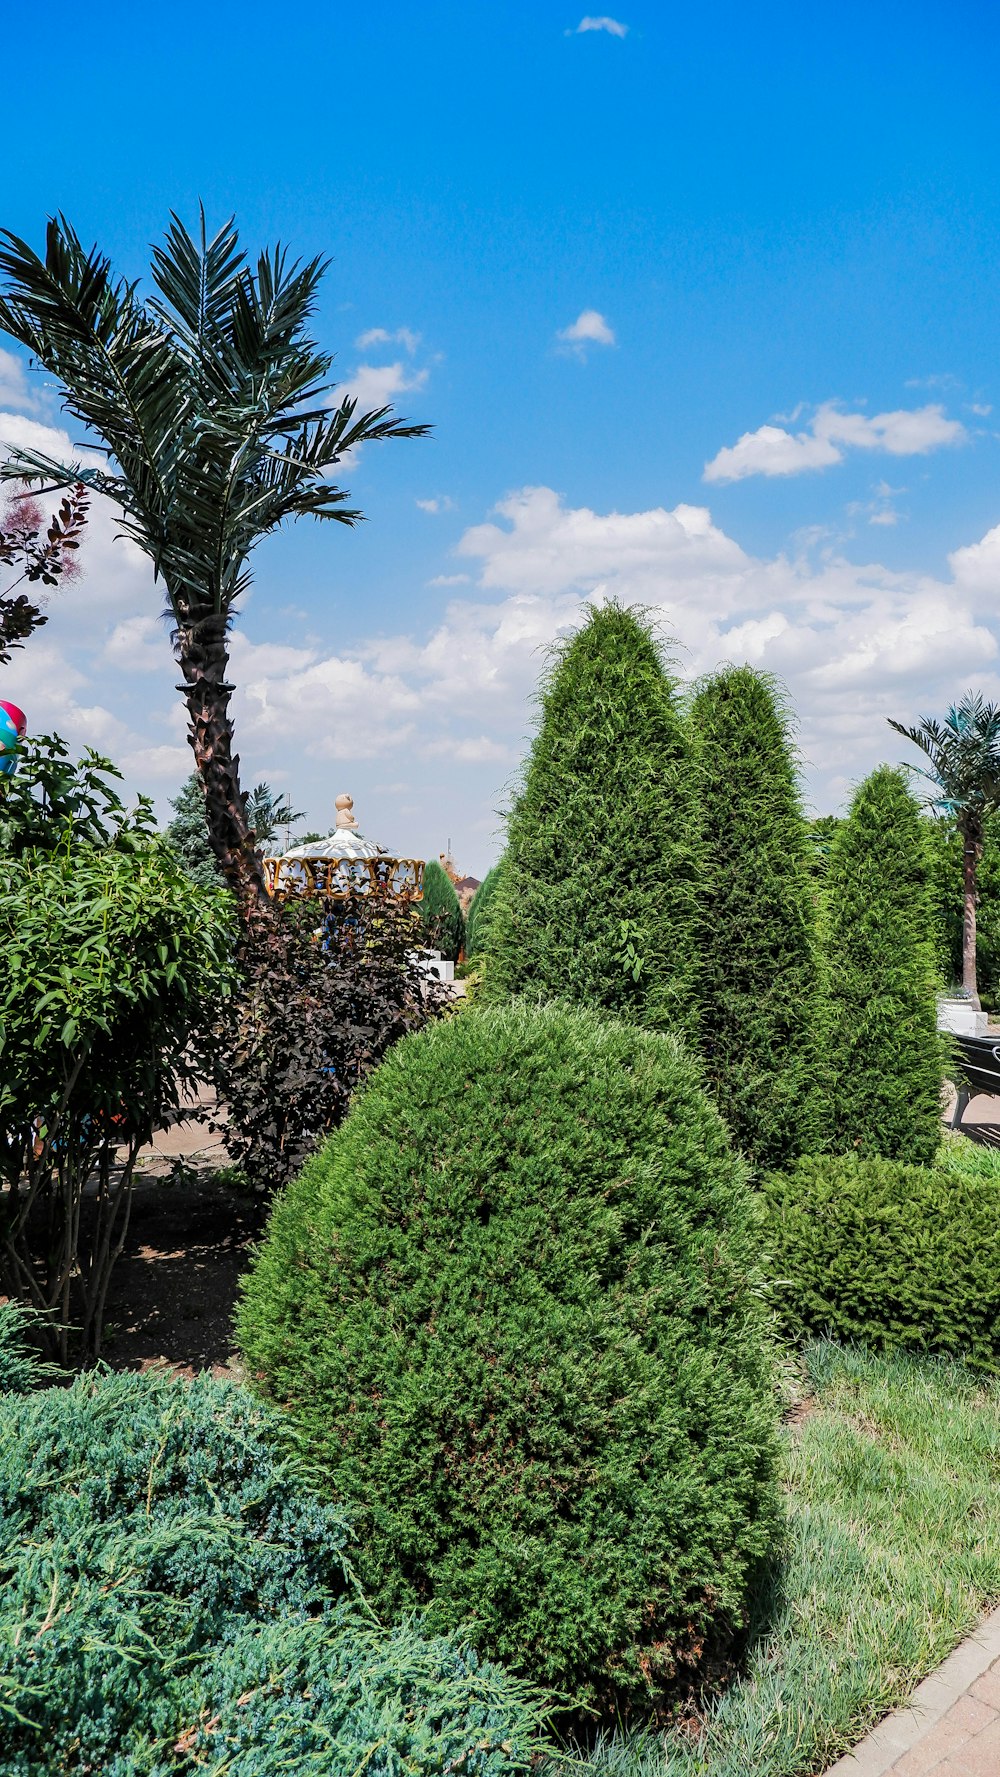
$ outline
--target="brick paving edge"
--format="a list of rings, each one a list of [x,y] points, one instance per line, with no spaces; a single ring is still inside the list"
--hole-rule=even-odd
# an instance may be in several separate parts
[[[1000,1607],[983,1620],[976,1631],[956,1648],[937,1669],[917,1686],[908,1705],[890,1715],[849,1753],[828,1769],[824,1777],[883,1777],[904,1754],[919,1744],[921,1739],[976,1682],[1000,1656]]]

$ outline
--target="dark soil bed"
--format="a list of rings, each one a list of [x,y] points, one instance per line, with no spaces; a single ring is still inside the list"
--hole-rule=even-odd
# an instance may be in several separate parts
[[[185,1377],[206,1369],[219,1376],[235,1374],[232,1321],[239,1277],[249,1262],[251,1243],[259,1237],[266,1214],[266,1203],[234,1190],[208,1170],[173,1184],[155,1176],[137,1181],[126,1245],[112,1275],[108,1298],[103,1358],[115,1371],[172,1368]]]

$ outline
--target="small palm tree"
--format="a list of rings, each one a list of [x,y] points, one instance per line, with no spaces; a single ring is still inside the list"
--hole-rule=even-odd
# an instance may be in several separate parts
[[[389,406],[358,415],[352,398],[332,405],[331,358],[307,334],[325,262],[290,263],[281,246],[263,252],[251,270],[232,220],[208,241],[203,211],[198,241],[174,217],[163,246],[154,248],[151,275],[157,293],[141,301],[135,284],[113,276],[109,260],[95,247],[88,252],[63,216],[49,221],[44,259],[10,231],[0,230],[0,325],[61,381],[66,409],[104,442],[108,467],[86,468],[20,449],[0,469],[0,475],[63,489],[82,483],[108,496],[121,509],[123,531],[140,546],[164,585],[196,765],[204,784],[206,820],[213,850],[244,907],[264,898],[263,875],[240,787],[230,712],[229,631],[241,597],[250,583],[249,556],[255,546],[287,520],[306,516],[354,525],[362,516],[329,477],[346,452],[366,440],[423,435],[429,428],[391,418]]]
[[[304,818],[305,811],[294,811],[287,796],[273,790],[265,781],[246,794],[246,817],[255,837],[257,848],[265,846],[274,840],[280,828],[288,829],[295,823]]]
[[[978,1011],[980,1004],[977,988],[976,947],[977,872],[983,848],[984,819],[1000,807],[1000,706],[985,702],[981,694],[970,692],[950,708],[943,723],[924,716],[915,727],[907,727],[890,719],[890,726],[918,747],[929,760],[929,767],[913,767],[934,786],[934,793],[927,798],[928,804],[954,821],[963,842],[963,988]]]

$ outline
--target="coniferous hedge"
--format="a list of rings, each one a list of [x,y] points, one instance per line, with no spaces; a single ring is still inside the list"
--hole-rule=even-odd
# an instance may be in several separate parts
[[[948,1355],[993,1369],[1000,1351],[1000,1179],[990,1174],[851,1156],[803,1156],[788,1173],[770,1175],[763,1183],[760,1199],[773,1278],[770,1297],[785,1332],[797,1340],[815,1334],[888,1351],[905,1349]]]
[[[933,923],[924,822],[901,772],[882,766],[861,785],[832,843],[825,889],[827,999],[823,1034],[829,1098],[829,1134],[833,1150],[921,1163],[932,1160],[940,1141],[941,1052],[936,1027]]]
[[[418,904],[428,943],[448,960],[457,961],[464,942],[464,918],[453,883],[438,860],[431,860],[425,866],[423,882],[423,898]]]
[[[702,685],[692,711],[702,835],[699,1044],[709,1086],[738,1146],[761,1166],[780,1166],[816,1144],[818,1131],[817,1066],[819,975],[808,832],[801,807],[786,717],[773,681],[745,666],[727,668]]]
[[[492,1001],[523,992],[587,1004],[651,1028],[692,1027],[695,1015],[697,822],[689,743],[678,711],[675,689],[649,626],[636,613],[611,604],[594,610],[581,630],[558,647],[541,695],[541,720],[511,814],[507,843],[491,914],[485,989]]]
[[[238,1323],[249,1376],[287,1409],[314,1471],[356,1514],[358,1577],[385,1617],[426,1606],[428,1628],[466,1625],[474,1644],[549,1688],[610,1715],[652,1709],[740,1624],[748,1577],[778,1532],[773,1395],[758,1293],[749,1195],[723,1126],[677,1041],[580,1010],[510,1006],[471,1011],[399,1043],[358,1097],[342,1129],[276,1205],[268,1235],[247,1281]]]

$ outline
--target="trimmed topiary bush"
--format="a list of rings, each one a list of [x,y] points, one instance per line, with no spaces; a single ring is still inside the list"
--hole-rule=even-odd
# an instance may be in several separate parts
[[[773,680],[746,667],[728,667],[702,685],[692,709],[702,836],[699,1049],[705,1063],[706,1081],[738,1146],[760,1166],[780,1166],[817,1144],[820,1111],[817,1092],[819,969],[807,826],[802,813],[787,720]]]
[[[473,896],[466,918],[466,934],[465,947],[467,957],[471,960],[479,956],[488,945],[490,923],[499,877],[499,864],[490,869]]]
[[[267,1238],[246,1283],[238,1325],[250,1377],[288,1411],[316,1472],[357,1515],[359,1578],[386,1615],[426,1605],[431,1629],[466,1627],[478,1648],[580,1703],[607,1711],[648,1710],[740,1625],[749,1573],[772,1546],[777,1530],[774,1409],[742,1169],[677,1040],[567,1009],[514,1006],[470,1012],[400,1043],[358,1097],[343,1128],[276,1205]]]
[[[830,1142],[834,1149],[921,1163],[933,1160],[940,1141],[942,1059],[936,1024],[933,918],[929,894],[925,823],[900,771],[880,766],[860,787],[832,843],[825,887],[827,996],[824,1049],[828,1083]]]
[[[455,889],[446,872],[438,861],[432,860],[425,865],[422,900],[417,904],[427,943],[449,961],[457,961],[464,942],[464,919]]]
[[[347,1554],[349,1529],[343,1513],[319,1502],[281,1450],[273,1418],[246,1391],[200,1378],[191,1384],[147,1375],[87,1376],[68,1388],[0,1397],[0,1737],[2,1770],[23,1777],[48,1777],[53,1771],[106,1772],[118,1777],[226,1772],[228,1777],[324,1777],[332,1771],[436,1776],[447,1769],[499,1777],[528,1769],[537,1744],[540,1705],[528,1687],[480,1660],[459,1642],[430,1635],[416,1622],[380,1629],[358,1594]],[[0,1318],[0,1353],[12,1331]]]
[[[889,1351],[901,1349],[943,1353],[992,1367],[1000,1351],[1000,1178],[937,1166],[916,1166],[888,1160],[847,1157],[803,1157],[789,1174],[770,1175],[761,1191],[773,1283],[772,1298],[786,1330],[796,1339],[815,1332]]]
[[[636,613],[611,604],[592,610],[583,628],[556,648],[552,669],[542,687],[540,724],[510,818],[508,840],[492,905],[485,988],[491,1001],[519,994],[570,999],[651,1028],[692,1027],[696,960],[697,819],[689,749],[671,681],[651,630]]]

